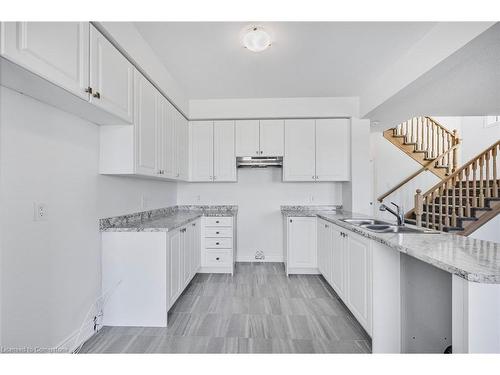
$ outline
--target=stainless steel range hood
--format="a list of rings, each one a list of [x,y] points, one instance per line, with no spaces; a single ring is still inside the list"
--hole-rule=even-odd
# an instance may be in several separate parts
[[[283,162],[283,157],[270,157],[260,156],[258,157],[237,157],[236,162],[237,167],[240,168],[246,167],[253,168],[282,167]]]

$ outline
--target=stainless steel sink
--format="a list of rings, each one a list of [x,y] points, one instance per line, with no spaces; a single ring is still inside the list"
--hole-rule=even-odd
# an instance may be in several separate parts
[[[369,219],[353,218],[351,219],[342,219],[344,222],[367,229],[368,230],[379,233],[412,233],[416,234],[435,233],[439,233],[439,232],[425,228],[421,229],[407,226],[400,226],[374,219]]]
[[[390,223],[374,219],[361,219],[354,218],[350,219],[342,219],[342,221],[355,225],[359,226],[366,225],[390,225]]]
[[[382,233],[427,233],[426,231],[413,228],[405,226],[389,225],[383,225],[380,224],[376,225],[361,225],[361,227],[365,228],[372,231]]]

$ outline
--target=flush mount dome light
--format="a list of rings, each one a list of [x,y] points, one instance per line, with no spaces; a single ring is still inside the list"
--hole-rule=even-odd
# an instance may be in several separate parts
[[[245,28],[242,33],[241,41],[244,47],[251,51],[255,52],[259,52],[263,51],[268,48],[271,44],[271,38],[268,32],[261,26],[250,26],[252,27]]]

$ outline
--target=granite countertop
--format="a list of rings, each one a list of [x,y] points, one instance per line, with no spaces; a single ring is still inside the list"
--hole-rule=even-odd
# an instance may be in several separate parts
[[[482,283],[500,284],[500,244],[442,232],[421,234],[403,233],[378,233],[341,221],[347,218],[367,218],[367,216],[342,210],[326,210],[312,206],[308,208],[303,206],[282,206],[282,213],[286,216],[316,216],[333,223],[345,229],[359,234],[445,271],[459,276],[467,280]]]
[[[100,232],[168,232],[177,229],[202,216],[237,216],[237,206],[189,206],[186,205],[182,206],[176,206],[141,212],[119,216],[108,218],[100,219]]]

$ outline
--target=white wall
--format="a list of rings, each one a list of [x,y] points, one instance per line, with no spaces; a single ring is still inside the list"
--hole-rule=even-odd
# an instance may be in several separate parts
[[[190,119],[227,119],[250,118],[281,118],[314,117],[357,117],[359,112],[359,101],[357,97],[320,97],[316,98],[265,98],[231,99],[189,100],[189,107]]]
[[[2,345],[9,347],[29,346],[54,347],[63,341],[79,327],[88,309],[100,293],[100,235],[98,229],[98,218],[141,210],[141,194],[145,192],[151,208],[176,204],[176,183],[103,176],[98,175],[99,132],[96,125],[2,87],[0,91],[0,161],[0,199],[2,206],[0,221],[1,277],[1,307]],[[33,222],[33,205],[35,201],[48,204],[48,221]]]
[[[239,206],[238,219],[238,260],[245,261],[253,261],[256,250],[264,251],[267,261],[281,261],[283,249],[282,217],[280,211],[280,206],[294,204],[342,204],[341,183],[303,183],[281,182],[282,168],[254,169],[239,169],[238,170],[238,183],[178,183],[178,204],[235,204]]]

